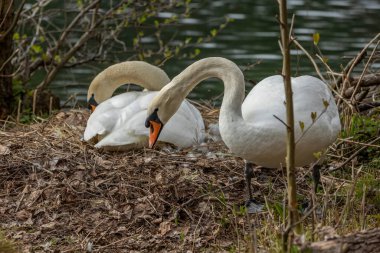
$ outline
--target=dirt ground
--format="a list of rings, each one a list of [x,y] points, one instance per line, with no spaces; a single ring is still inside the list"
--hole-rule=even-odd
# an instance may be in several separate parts
[[[272,243],[280,240],[282,231],[281,210],[279,215],[271,211],[265,211],[253,218],[246,215],[244,211],[245,189],[242,160],[231,155],[221,141],[217,142],[210,141],[197,148],[179,151],[170,147],[154,150],[145,149],[127,152],[108,152],[95,149],[91,145],[80,141],[88,116],[87,110],[71,110],[66,112],[61,112],[42,122],[0,130],[0,225],[5,234],[17,244],[21,252],[244,252],[252,240],[257,240],[262,251],[277,246]],[[256,198],[268,206],[281,207],[286,189],[282,170],[264,170],[252,181]],[[307,202],[311,186],[308,168],[298,172],[298,189],[301,201]],[[207,123],[216,122],[217,111],[202,112]],[[255,226],[261,231],[257,238],[253,236]],[[267,220],[277,221],[278,226],[268,225]]]

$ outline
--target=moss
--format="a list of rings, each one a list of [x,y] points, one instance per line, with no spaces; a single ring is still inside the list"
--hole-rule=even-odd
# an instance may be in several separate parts
[[[6,238],[3,232],[1,230],[0,233],[0,252],[3,253],[14,253],[18,252],[16,248],[16,246],[14,242]]]

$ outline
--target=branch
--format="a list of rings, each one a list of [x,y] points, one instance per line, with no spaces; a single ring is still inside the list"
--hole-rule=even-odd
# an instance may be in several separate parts
[[[320,71],[319,68],[311,55],[309,54],[305,48],[303,48],[301,44],[293,37],[291,37],[292,42],[300,49],[302,50],[309,59],[313,65],[318,75],[323,82],[327,83]]]
[[[286,105],[286,122],[289,127],[287,129],[287,146],[286,163],[287,171],[288,205],[288,210],[289,214],[288,219],[288,227],[293,231],[292,227],[296,227],[294,232],[299,233],[301,232],[301,227],[298,223],[299,219],[297,208],[296,189],[295,160],[295,145],[294,122],[294,116],[293,99],[291,81],[290,49],[290,44],[287,17],[287,0],[279,0],[280,24],[281,40],[283,60],[283,65],[282,74],[284,78]],[[290,234],[283,237],[283,251],[290,252],[292,243],[292,233],[288,233]]]
[[[355,233],[336,238],[329,239],[324,241],[314,242],[308,245],[302,247],[301,252],[326,253],[339,253],[343,252],[347,253],[368,252],[377,252],[380,248],[380,228],[376,228],[365,231],[362,231]]]
[[[11,25],[8,29],[4,34],[0,34],[0,41],[4,40],[4,38],[8,36],[10,32],[12,32],[17,23],[18,20],[24,5],[26,1],[27,0],[23,0],[19,8],[16,13],[15,18],[14,16],[13,21]],[[10,7],[13,3],[13,0],[12,3],[11,2]],[[5,18],[7,16],[6,14]]]
[[[291,126],[289,126],[281,119],[277,116],[275,115],[273,115],[273,117],[280,121],[288,130],[290,127]]]
[[[362,87],[367,87],[376,85],[380,85],[380,73],[377,73],[373,74],[368,74],[363,76],[361,80],[360,85]],[[355,85],[359,82],[359,78],[355,77],[357,78],[353,77],[351,81],[352,84]]]
[[[366,51],[370,45],[374,42],[380,37],[380,33],[378,33],[361,51],[345,68],[343,72],[343,74],[338,80],[337,86],[339,83],[344,77],[348,77],[352,74],[351,73],[356,65],[359,64],[366,55]],[[345,92],[348,80],[348,78],[345,78],[342,86],[341,93],[342,97],[344,92]],[[337,104],[338,108],[341,103],[341,99],[338,99]]]
[[[380,85],[380,74],[379,74],[375,73],[377,74],[372,74],[362,75],[359,77],[350,78],[350,81],[353,86],[346,89],[344,93],[344,97],[351,97],[354,93],[355,86],[356,87],[367,87]]]
[[[123,0],[122,2],[118,4],[112,8],[94,24],[81,36],[77,42],[66,54],[59,64],[52,69],[47,75],[46,78],[35,88],[41,90],[46,88],[49,83],[53,80],[58,72],[77,51],[78,49],[82,47],[84,43],[88,41],[88,39],[92,37],[92,34],[95,28],[102,24],[104,20],[108,17],[118,8],[123,4]],[[101,0],[97,0],[90,6],[93,6]],[[77,16],[84,16],[83,11]],[[87,12],[90,9],[86,8]]]
[[[353,159],[363,150],[367,148],[367,146],[363,146],[354,153],[348,158],[347,159],[347,160],[338,166],[334,168],[329,169],[329,171],[335,171],[342,168],[343,167],[349,162]],[[371,145],[375,143],[379,140],[380,140],[380,137],[377,137],[377,138],[368,143],[368,145]]]
[[[370,62],[371,62],[372,57],[373,57],[380,42],[380,40],[378,40],[375,47],[374,48],[371,54],[369,59],[368,60],[356,85],[355,86],[355,87],[350,99],[351,103],[353,103],[354,98],[357,91],[359,87],[361,81],[368,67]]]

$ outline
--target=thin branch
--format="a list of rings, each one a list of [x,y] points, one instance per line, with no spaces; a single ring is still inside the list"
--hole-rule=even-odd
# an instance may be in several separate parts
[[[363,146],[354,153],[348,158],[347,158],[345,162],[344,162],[338,166],[334,168],[329,169],[329,171],[335,171],[342,168],[358,155],[361,151],[367,148],[367,146]],[[371,145],[375,143],[380,140],[380,136],[378,137],[377,138],[373,140],[368,143],[367,144],[367,145]]]
[[[115,6],[111,9],[92,26],[91,29],[87,30],[79,39],[75,45],[69,50],[59,64],[52,69],[47,75],[45,79],[35,88],[38,89],[44,89],[54,78],[58,72],[60,68],[64,67],[63,66],[75,53],[89,38],[91,38],[93,30],[97,27],[102,24],[104,20],[108,17],[118,8],[124,3],[122,2]],[[97,0],[93,3],[97,3],[100,1],[98,0]],[[82,12],[78,15],[85,15]],[[93,6],[95,5],[90,5]]]
[[[286,107],[286,121],[288,126],[287,130],[286,165],[287,170],[288,204],[288,226],[292,231],[295,226],[295,233],[301,233],[301,227],[298,222],[299,218],[297,207],[296,188],[295,153],[295,144],[294,121],[294,116],[293,99],[291,82],[290,41],[287,18],[288,18],[287,7],[287,0],[282,0],[279,2],[280,22],[280,26],[283,61],[282,73],[285,87]],[[290,234],[283,238],[283,250],[289,252],[291,248],[293,234]]]
[[[339,141],[348,143],[355,144],[363,146],[371,147],[380,148],[380,145],[375,145],[361,142],[353,141],[348,139],[344,139],[338,138]]]
[[[369,46],[373,44],[373,42],[377,40],[380,36],[380,33],[378,33],[361,51],[353,60],[352,63],[348,69],[348,71],[343,71],[344,75],[341,77],[349,77],[355,66],[360,62],[361,62],[364,57]],[[348,80],[348,78],[345,78],[342,86],[341,93],[342,97],[344,93],[345,92]],[[341,104],[341,100],[338,100],[337,102],[337,106],[339,106]],[[347,68],[349,65],[346,66],[346,67]],[[340,83],[336,84],[339,85],[339,84]],[[338,80],[339,82],[339,79]]]
[[[380,40],[378,40],[370,56],[370,57],[367,62],[364,68],[356,85],[350,99],[351,103],[353,103],[354,98],[357,91],[360,86],[361,81],[369,65],[374,54],[375,53],[380,42]]]
[[[13,21],[11,25],[5,33],[0,35],[0,41],[1,41],[6,37],[8,36],[10,32],[12,32],[17,23],[18,20],[24,5],[26,1],[27,0],[23,0],[21,3],[20,7],[19,8],[16,13],[15,18],[14,16]],[[11,2],[11,4],[10,7],[12,4]]]
[[[273,115],[273,117],[280,121],[288,130],[290,128],[284,121],[277,116],[275,115]]]
[[[9,14],[12,8],[13,2],[13,0],[11,0],[11,1],[8,5],[8,10],[7,8],[6,12],[4,16],[4,19],[2,20],[0,24],[0,28],[1,28],[7,19],[7,17]],[[2,11],[2,7],[0,4],[0,12]],[[1,4],[3,4],[2,2]]]
[[[318,75],[323,82],[327,83],[320,71],[319,68],[313,58],[307,51],[307,50],[303,48],[301,44],[292,36],[291,39],[294,44],[305,53],[305,54],[309,59],[313,65]]]

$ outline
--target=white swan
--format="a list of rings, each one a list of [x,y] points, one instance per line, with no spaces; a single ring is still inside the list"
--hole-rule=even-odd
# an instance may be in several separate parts
[[[144,127],[144,123],[147,107],[153,98],[157,93],[157,91],[138,91],[124,93],[110,98],[115,90],[124,83],[133,83],[141,86],[149,90],[159,90],[170,81],[170,80],[164,71],[157,67],[141,61],[129,61],[113,65],[104,70],[95,77],[91,83],[88,92],[88,103],[93,112],[88,120],[83,139],[87,142],[97,136],[100,141],[94,146],[98,148],[103,147],[107,148],[128,149],[147,146],[148,142],[149,131]],[[191,104],[187,101],[183,101],[180,106],[178,112],[173,116],[174,120],[166,130],[162,131],[159,141],[170,143],[182,148],[188,147],[202,142],[204,135],[204,123],[199,111]]]
[[[283,77],[279,75],[269,77],[264,79],[253,88],[244,101],[245,91],[244,76],[236,64],[226,59],[218,57],[212,57],[197,61],[188,67],[161,90],[148,107],[147,114],[146,126],[151,128],[150,148],[154,146],[157,133],[165,124],[171,123],[174,119],[169,120],[178,108],[181,102],[196,85],[207,78],[214,77],[221,79],[224,84],[224,95],[221,107],[219,121],[221,138],[233,153],[249,162],[269,168],[278,168],[285,164],[286,148],[286,127],[279,119],[286,122],[286,113]],[[295,139],[297,140],[295,161],[297,166],[304,166],[316,160],[314,153],[325,149],[335,140],[341,128],[338,111],[332,95],[326,84],[313,76],[302,76],[292,79],[295,122]],[[250,177],[249,172],[245,171],[250,194]],[[316,116],[314,121],[310,114],[315,112]],[[300,128],[303,123],[303,130]],[[302,122],[298,127],[298,122]]]

